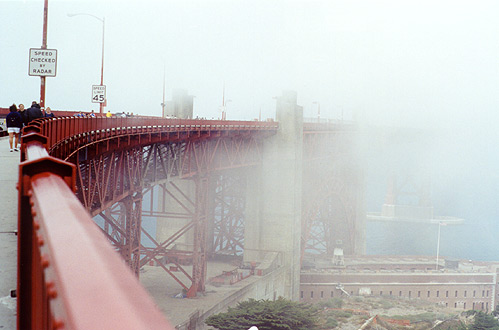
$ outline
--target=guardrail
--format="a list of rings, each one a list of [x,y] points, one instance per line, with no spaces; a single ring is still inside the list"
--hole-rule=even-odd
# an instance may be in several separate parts
[[[239,131],[262,131],[275,130],[279,127],[277,122],[239,121],[171,119],[139,117],[125,118],[116,117],[108,118],[103,117],[91,118],[67,117],[50,118],[40,119],[30,123],[30,129],[47,137],[47,147],[51,155],[64,159],[70,156],[79,146],[91,143],[93,141],[100,141],[128,135],[137,135],[170,134],[174,133],[179,134],[189,132],[208,133],[216,131],[234,132]]]

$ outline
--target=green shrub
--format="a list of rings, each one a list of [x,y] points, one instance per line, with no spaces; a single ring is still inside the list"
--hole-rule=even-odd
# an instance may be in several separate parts
[[[499,330],[499,321],[492,316],[494,315],[490,315],[481,311],[477,312],[474,319],[474,323],[468,328],[471,330]]]
[[[328,317],[325,325],[328,328],[334,328],[338,326],[338,321],[337,321],[333,318],[332,317]]]
[[[251,299],[247,301],[241,302],[234,308],[228,308],[227,312],[214,315],[208,317],[205,323],[210,326],[223,330],[248,329],[252,326],[257,326],[259,330],[272,330],[277,329],[300,330],[313,330],[318,329],[318,311],[316,307],[307,304],[294,302],[280,297],[276,301],[264,300],[257,300]]]

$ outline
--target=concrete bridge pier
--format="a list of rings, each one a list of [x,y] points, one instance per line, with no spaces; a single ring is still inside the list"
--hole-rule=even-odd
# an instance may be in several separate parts
[[[186,180],[178,178],[174,178],[161,186],[162,190],[158,202],[160,211],[168,216],[158,219],[156,231],[156,238],[158,242],[162,242],[173,236],[176,233],[182,230],[188,223],[192,221],[193,214],[195,214],[195,204],[196,188],[194,180]],[[177,238],[174,243],[176,250],[185,251],[193,251],[194,242],[194,235],[192,230],[188,230],[182,235]]]
[[[183,285],[188,298],[196,297],[197,293],[205,291],[205,283],[207,266],[206,261],[207,248],[206,236],[208,212],[208,199],[209,179],[206,175],[189,180],[175,179],[162,185],[162,193],[158,199],[160,212],[166,216],[157,222],[156,233],[156,240],[169,251],[166,262],[175,262],[179,267],[192,262],[192,276]]]
[[[284,286],[282,290],[278,288],[274,291],[287,298],[295,300],[299,299],[300,269],[300,251],[302,196],[303,111],[302,107],[297,105],[297,94],[292,91],[286,91],[277,99],[276,116],[279,123],[279,129],[277,134],[265,140],[263,147],[262,163],[248,178],[245,223],[245,244],[244,259],[246,263],[256,262],[264,265],[269,268],[280,266],[286,268]]]

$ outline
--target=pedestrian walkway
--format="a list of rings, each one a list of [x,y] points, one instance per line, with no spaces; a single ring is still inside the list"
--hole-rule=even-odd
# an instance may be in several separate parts
[[[16,186],[18,179],[18,167],[20,159],[20,152],[9,152],[8,137],[2,137],[0,140],[0,199],[2,207],[0,214],[0,329],[16,329],[16,299],[10,296],[10,291],[16,289],[17,269],[17,217],[18,199]]]

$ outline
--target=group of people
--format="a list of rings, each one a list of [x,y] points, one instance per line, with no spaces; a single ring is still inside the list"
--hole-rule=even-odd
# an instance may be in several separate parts
[[[126,112],[127,113],[123,112],[121,113],[117,113],[116,112],[115,117],[119,117],[123,118],[132,117],[134,116],[133,111],[132,113]],[[106,117],[111,118],[109,117],[113,117],[113,116],[109,110],[106,114]]]
[[[26,109],[23,104],[19,104],[19,108],[14,104],[9,107],[10,111],[6,118],[6,124],[9,137],[10,152],[19,151],[20,139],[20,134],[24,126],[28,125],[29,122],[38,118],[49,117],[55,117],[49,106],[45,109],[40,106],[36,101],[33,101],[30,108]],[[81,111],[73,116],[77,117],[95,118],[96,115],[93,109],[91,112],[86,114]],[[133,113],[124,113],[118,113],[114,116],[121,117],[134,117]],[[113,116],[109,110],[105,115],[108,119]]]
[[[54,115],[51,111],[50,106],[45,109],[41,108],[39,104],[34,100],[30,108],[26,109],[23,104],[19,104],[19,108],[13,103],[9,108],[10,112],[6,117],[6,122],[7,130],[9,137],[10,152],[19,151],[19,147],[18,147],[20,143],[19,139],[22,128],[32,121],[38,118],[49,117],[54,117]]]
[[[81,111],[78,113],[74,115],[74,117],[89,118],[95,118],[96,116],[94,110],[90,110],[92,111],[89,113],[85,114]]]

